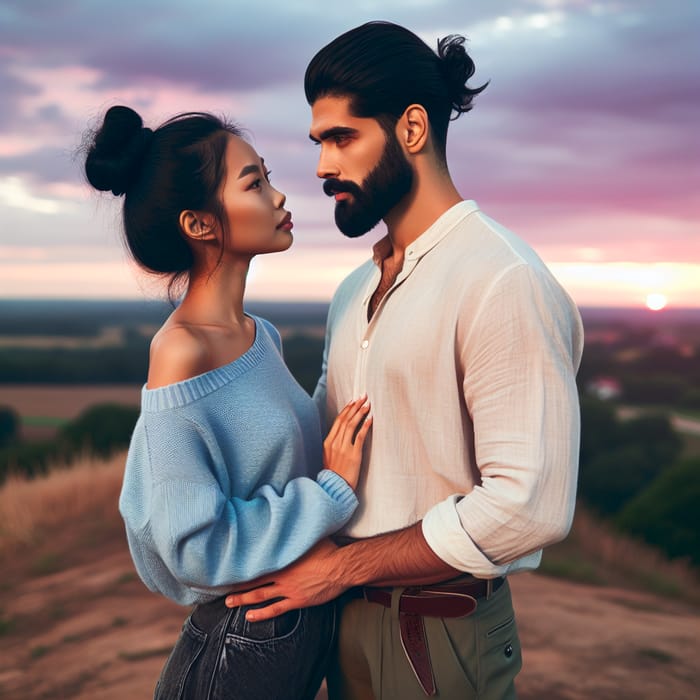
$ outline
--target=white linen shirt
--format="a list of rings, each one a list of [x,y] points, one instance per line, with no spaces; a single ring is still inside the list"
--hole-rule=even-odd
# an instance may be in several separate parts
[[[322,374],[314,395],[329,424],[346,403],[366,392],[372,405],[373,425],[367,440],[357,495],[361,504],[343,532],[350,537],[362,538],[404,528],[422,519],[422,532],[436,555],[455,568],[485,578],[539,566],[542,547],[566,536],[573,517],[578,466],[579,408],[575,377],[582,353],[583,330],[576,306],[532,249],[516,236],[483,214],[474,201],[461,201],[446,212],[406,249],[403,268],[368,323],[368,303],[381,277],[380,262],[391,251],[388,237],[376,243],[375,256],[341,282],[329,309]]]

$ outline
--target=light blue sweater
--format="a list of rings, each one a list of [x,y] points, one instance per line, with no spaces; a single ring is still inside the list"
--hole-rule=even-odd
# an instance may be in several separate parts
[[[254,316],[256,328],[255,342],[245,354],[229,364],[190,379],[156,389],[142,391],[141,413],[131,440],[119,505],[136,569],[147,587],[183,605],[206,602],[228,592],[232,585],[284,567],[305,553],[314,543],[345,525],[358,505],[355,494],[345,481],[332,471],[322,469],[322,439],[317,406],[293,378],[282,359],[279,334],[269,322]]]

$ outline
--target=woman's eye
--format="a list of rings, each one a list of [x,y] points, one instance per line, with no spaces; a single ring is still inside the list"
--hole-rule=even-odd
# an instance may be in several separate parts
[[[272,172],[273,171],[269,170],[265,172],[265,176],[268,183],[271,182],[271,176]]]
[[[259,178],[254,181],[253,181],[249,187],[249,189],[259,189],[262,185],[262,180]]]

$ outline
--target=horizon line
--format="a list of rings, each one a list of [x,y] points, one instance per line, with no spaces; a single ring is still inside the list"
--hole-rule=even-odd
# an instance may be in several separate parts
[[[172,303],[166,298],[129,296],[131,297],[78,297],[66,296],[36,297],[32,296],[24,297],[0,297],[0,303],[12,302],[63,303],[113,303],[117,302],[132,303],[161,303],[168,304]],[[636,310],[648,312],[655,315],[661,315],[665,312],[674,311],[700,311],[700,303],[696,306],[677,306],[670,304],[661,309],[653,310],[642,304],[603,305],[597,304],[577,304],[577,309],[624,310]],[[261,304],[302,305],[327,305],[331,304],[331,299],[324,300],[312,299],[290,299],[250,298],[244,303]]]

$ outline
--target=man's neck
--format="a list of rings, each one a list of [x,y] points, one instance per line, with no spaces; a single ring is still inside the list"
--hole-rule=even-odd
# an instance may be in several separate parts
[[[462,200],[449,175],[437,178],[427,178],[421,179],[418,174],[411,192],[387,215],[385,221],[392,246],[392,255],[395,263],[402,262],[406,248],[412,243],[438,219],[447,211]]]

